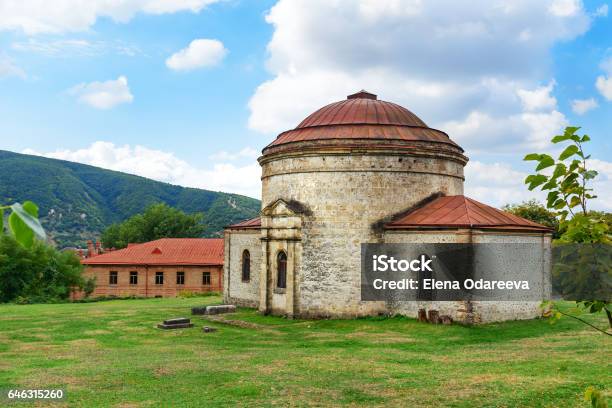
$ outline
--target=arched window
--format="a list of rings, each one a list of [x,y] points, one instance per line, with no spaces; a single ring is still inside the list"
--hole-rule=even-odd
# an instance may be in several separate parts
[[[287,263],[287,255],[282,250],[277,257],[277,288],[286,288]]]
[[[250,280],[250,254],[248,250],[244,250],[242,256],[242,281],[247,282]]]

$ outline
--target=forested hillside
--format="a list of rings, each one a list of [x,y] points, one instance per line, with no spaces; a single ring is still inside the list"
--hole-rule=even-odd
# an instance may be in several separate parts
[[[217,236],[224,226],[234,222],[254,217],[260,210],[260,201],[246,196],[177,186],[123,173],[77,163],[4,151],[0,151],[0,203],[7,204],[32,200],[39,206],[42,223],[52,240],[60,247],[83,246],[87,239],[97,238],[105,227],[142,211],[151,204],[162,202],[189,213],[204,212],[206,227],[205,236]]]

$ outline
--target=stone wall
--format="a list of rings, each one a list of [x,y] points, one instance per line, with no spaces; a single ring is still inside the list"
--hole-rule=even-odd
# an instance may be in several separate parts
[[[262,255],[259,229],[246,229],[244,230],[226,230],[225,235],[225,267],[224,302],[231,303],[239,306],[254,307],[258,307],[260,292],[259,281]],[[250,281],[242,281],[242,254],[245,249],[249,251],[251,264],[250,271]]]
[[[297,314],[304,317],[347,317],[384,313],[386,309],[384,302],[360,302],[360,243],[382,242],[383,232],[379,224],[385,218],[406,210],[433,194],[457,195],[463,193],[463,161],[444,158],[414,156],[403,154],[376,153],[363,150],[330,154],[309,154],[278,157],[273,160],[261,159],[263,173],[262,182],[262,205],[266,207],[278,199],[299,202],[304,208],[302,231],[302,256],[296,291],[299,295]]]
[[[527,243],[535,245],[542,250],[540,258],[528,260],[532,265],[533,271],[541,277],[542,287],[542,300],[550,297],[551,283],[551,235],[546,233],[520,233],[471,230],[441,231],[430,232],[418,231],[403,231],[394,230],[385,232],[385,243]],[[541,315],[540,305],[541,301],[497,301],[447,302],[435,302],[420,301],[416,302],[396,302],[388,307],[390,312],[417,318],[418,309],[438,310],[441,316],[445,314],[451,316],[453,320],[465,323],[486,323],[499,321],[512,320],[532,319]],[[519,265],[512,257],[512,253],[499,253],[497,259],[500,268],[496,270],[502,277],[503,273]]]

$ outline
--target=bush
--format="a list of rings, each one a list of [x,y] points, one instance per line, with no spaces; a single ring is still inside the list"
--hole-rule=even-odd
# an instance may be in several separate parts
[[[59,251],[43,242],[35,240],[30,248],[23,247],[12,236],[2,235],[0,239],[0,302],[39,303],[63,301],[69,298],[71,288],[76,287],[82,288],[84,284],[82,276],[83,268],[78,257],[74,253]]]
[[[545,226],[553,228],[553,239],[558,239],[562,232],[559,228],[559,221],[554,212],[550,211],[546,207],[535,200],[531,200],[518,204],[508,204],[502,207],[503,210],[510,213]]]
[[[179,292],[178,297],[184,298],[203,297],[217,296],[221,294],[220,292],[194,292],[186,290],[184,290]]]
[[[179,292],[178,297],[183,298],[191,298],[195,296],[195,293],[191,291],[187,290],[183,290]]]

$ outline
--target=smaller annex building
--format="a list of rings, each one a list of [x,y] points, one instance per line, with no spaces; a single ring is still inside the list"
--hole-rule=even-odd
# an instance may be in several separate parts
[[[95,255],[82,259],[81,263],[85,266],[84,278],[95,277],[96,282],[94,291],[91,296],[103,296],[174,297],[184,290],[196,293],[223,290],[223,275],[224,246],[223,239],[185,238],[166,238],[139,244],[131,244],[126,248]],[[82,298],[84,293],[75,293],[74,298]]]

